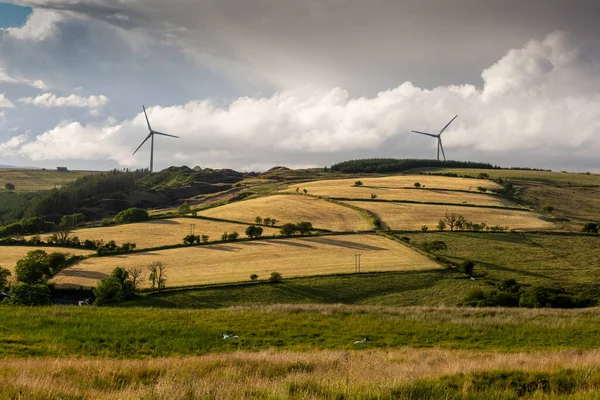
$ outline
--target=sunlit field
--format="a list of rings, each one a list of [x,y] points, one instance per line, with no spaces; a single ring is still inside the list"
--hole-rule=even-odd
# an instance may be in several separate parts
[[[293,195],[274,195],[276,196],[262,197],[238,202],[202,211],[198,215],[248,223],[253,223],[257,216],[277,219],[279,225],[290,222],[295,223],[303,221],[310,221],[315,228],[325,229],[333,231],[345,231],[368,230],[374,228],[367,219],[358,212],[322,199],[317,199],[309,196]]]
[[[73,181],[82,176],[97,173],[93,171],[77,171],[59,172],[55,170],[39,170],[17,169],[0,169],[0,190],[4,190],[5,184],[10,183],[15,184],[15,191],[32,191],[47,190],[55,188],[59,188],[69,182]]]
[[[476,223],[484,222],[489,226],[507,226],[511,229],[552,229],[554,225],[541,219],[538,215],[531,212],[475,207],[470,207],[412,204],[406,204],[379,202],[357,202],[349,201],[345,203],[368,210],[377,214],[392,230],[420,230],[423,225],[427,226],[430,230],[435,230],[439,220],[444,218],[447,213],[461,215],[467,220]]]
[[[333,274],[354,272],[356,253],[361,255],[361,272],[412,270],[439,268],[437,264],[404,245],[377,235],[348,235],[346,236],[333,236],[280,239],[230,243],[190,247],[125,255],[89,258],[60,272],[53,280],[59,287],[88,287],[95,286],[98,280],[108,276],[115,267],[146,269],[149,264],[155,261],[160,261],[167,264],[167,286],[180,286],[247,281],[251,274],[257,274],[260,279],[267,279],[274,270],[286,277]],[[144,286],[149,286],[149,280],[143,279]]]
[[[7,268],[13,272],[17,262],[17,261],[26,256],[28,252],[35,250],[43,250],[49,253],[57,252],[66,253],[73,255],[87,255],[95,253],[95,252],[89,250],[57,247],[47,247],[39,246],[41,247],[29,246],[0,246],[0,266]]]

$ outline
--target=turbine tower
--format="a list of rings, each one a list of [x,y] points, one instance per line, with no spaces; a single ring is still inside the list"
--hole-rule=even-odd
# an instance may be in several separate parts
[[[161,135],[176,138],[180,137],[176,136],[156,131],[151,128],[145,108],[143,104],[143,108],[149,132],[148,136],[144,140],[133,153],[134,156],[137,152],[144,144],[148,139],[151,139],[150,165],[150,172],[153,173],[153,165],[154,139],[154,135]]]
[[[413,130],[410,131],[412,132],[432,137],[437,138],[438,143],[437,148],[437,159],[439,162],[440,158],[440,148],[445,162],[447,160],[446,159],[444,151],[442,144],[441,136],[442,134],[447,128],[458,116],[457,114],[454,118],[443,127],[437,135]]]

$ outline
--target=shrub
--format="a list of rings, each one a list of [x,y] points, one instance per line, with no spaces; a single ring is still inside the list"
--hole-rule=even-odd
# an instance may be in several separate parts
[[[280,229],[280,234],[283,236],[290,236],[297,232],[297,227],[295,224],[291,223],[287,223],[283,225],[282,225]]]
[[[149,219],[148,213],[145,209],[132,207],[126,210],[120,212],[115,216],[114,221],[117,223],[128,223],[145,221]]]
[[[239,233],[237,232],[233,232],[227,235],[227,241],[236,241],[239,237]]]
[[[110,226],[115,225],[115,221],[112,219],[109,218],[105,218],[101,220],[101,226],[105,227],[106,226]]]
[[[121,283],[118,278],[114,276],[109,277],[101,280],[93,291],[96,298],[94,304],[98,305],[102,305],[120,302],[124,297],[123,289]]]
[[[461,305],[474,307],[483,306],[486,304],[486,295],[482,289],[477,288],[472,290],[468,292],[464,299],[462,300]]]
[[[443,250],[447,250],[448,248],[445,242],[437,240],[433,240],[435,241],[427,241],[423,242],[422,246],[425,251],[429,252],[433,252]]]
[[[17,281],[33,285],[40,283],[46,283],[52,275],[52,272],[49,264],[47,252],[41,250],[34,250],[27,253],[26,257],[18,261],[15,268],[15,273]]]
[[[415,182],[413,186],[416,188],[420,188],[421,186],[422,185],[418,182]]]
[[[191,212],[191,208],[189,204],[186,202],[185,202],[179,206],[178,209],[178,214],[181,215],[185,215],[190,213]]]
[[[9,282],[8,278],[11,274],[11,271],[5,268],[0,267],[0,291],[4,291],[8,288]]]
[[[197,235],[189,234],[185,236],[184,236],[183,240],[184,244],[189,245],[191,245],[195,243],[195,242],[199,243],[200,237]]]
[[[251,281],[257,281],[258,277],[258,275],[256,274],[251,274],[250,277]]]
[[[444,231],[446,227],[446,223],[442,220],[441,219],[438,221],[437,228],[439,231]]]
[[[296,229],[300,234],[301,235],[310,234],[313,228],[313,226],[311,222],[300,222],[296,224]]]
[[[228,232],[224,232],[221,237],[222,242],[223,241],[226,241],[228,237]]]
[[[427,225],[423,225],[421,228],[422,233],[423,232],[427,232],[428,231],[428,227]]]
[[[377,195],[374,193],[371,194],[371,199],[373,200],[377,198]]]
[[[515,293],[519,291],[519,286],[516,280],[514,279],[507,279],[501,281],[498,286],[498,289],[502,291]]]
[[[209,236],[207,235],[201,235],[201,240],[203,243],[207,243],[209,240]]]
[[[15,190],[15,185],[12,183],[5,183],[5,189],[8,190]]]
[[[553,212],[555,208],[553,206],[547,205],[542,208],[543,213],[544,212],[551,213]]]
[[[363,184],[363,182],[359,180],[357,181],[355,181],[354,186],[362,186]]]
[[[245,231],[246,235],[250,238],[257,238],[261,236],[263,232],[263,228],[258,226],[252,225],[251,225],[247,227]]]
[[[10,303],[18,305],[36,306],[43,305],[51,305],[51,292],[49,286],[44,283],[40,283],[32,284],[24,282],[21,282],[11,287],[11,296]]]
[[[460,267],[460,271],[470,276],[472,276],[474,271],[475,264],[471,261],[467,260],[463,262]]]
[[[274,283],[281,282],[283,279],[281,273],[277,272],[272,272],[269,278],[269,282]]]
[[[408,237],[405,236],[401,238],[401,240],[407,243],[411,243],[410,242],[411,239]]]
[[[478,188],[477,186],[477,190],[484,193],[487,192],[487,188],[479,186]]]
[[[600,224],[595,223],[591,222],[587,222],[589,223],[585,223],[582,229],[582,232],[591,233],[598,233],[600,229]]]
[[[550,292],[547,288],[540,286],[532,286],[524,291],[519,300],[519,306],[523,307],[532,308],[539,308],[546,307],[550,296]]]

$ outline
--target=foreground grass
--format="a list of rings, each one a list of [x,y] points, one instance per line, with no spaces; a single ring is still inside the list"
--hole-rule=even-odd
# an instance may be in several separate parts
[[[319,305],[321,306],[280,306],[210,310],[127,309],[80,307],[19,308],[1,307],[0,313],[3,323],[0,329],[0,357],[87,357],[135,358],[197,355],[237,350],[254,351],[272,349],[302,351],[352,349],[354,342],[366,336],[372,339],[368,348],[434,347],[441,348],[519,351],[598,348],[597,327],[600,321],[599,309],[571,310],[480,309],[437,308],[380,308]],[[239,341],[224,341],[221,336],[224,332],[241,336]]]
[[[593,398],[600,387],[600,353],[596,351],[583,352],[511,353],[404,348],[399,350],[287,352],[243,352],[195,357],[142,360],[37,359],[0,361],[0,398],[53,399],[179,399],[202,398],[225,399],[235,398],[272,399],[393,399],[440,398],[452,399],[473,398],[514,398],[526,396],[548,397]]]

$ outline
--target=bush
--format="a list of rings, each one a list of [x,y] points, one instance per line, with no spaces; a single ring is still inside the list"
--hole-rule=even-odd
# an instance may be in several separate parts
[[[5,189],[8,190],[15,190],[15,185],[12,183],[5,183]]]
[[[313,226],[311,222],[300,222],[296,224],[296,229],[300,234],[301,235],[310,234],[313,228]]]
[[[371,194],[371,199],[373,200],[377,198],[377,195],[374,193]]]
[[[519,306],[523,307],[532,308],[539,308],[546,307],[548,304],[550,293],[548,289],[544,287],[540,286],[532,286],[524,291],[519,300]]]
[[[186,202],[185,202],[179,206],[178,209],[178,214],[181,215],[185,215],[190,213],[191,212],[191,208],[189,204]]]
[[[258,275],[256,274],[251,274],[250,277],[251,281],[257,281],[258,277]]]
[[[11,274],[11,271],[5,268],[0,267],[0,291],[4,291],[8,288],[9,282],[8,278]]]
[[[258,226],[252,225],[251,225],[247,227],[245,231],[246,235],[250,238],[257,238],[261,236],[263,232],[263,228]]]
[[[478,188],[477,186],[477,190],[484,193],[487,192],[487,188],[479,186]]]
[[[207,243],[209,240],[209,236],[207,235],[201,235],[201,239],[202,243]]]
[[[281,273],[277,272],[272,272],[269,278],[269,282],[274,283],[281,282],[283,279]]]
[[[24,282],[21,282],[11,287],[11,297],[10,304],[32,306],[49,305],[52,303],[51,298],[51,292],[49,286],[44,283],[40,283],[32,284]]]
[[[589,222],[587,223],[585,223],[582,229],[582,232],[589,233],[598,233],[600,229],[600,224]]]
[[[103,305],[107,304],[116,303],[122,301],[124,297],[123,289],[121,283],[118,278],[111,276],[101,280],[93,291],[96,298],[93,304],[99,305]]]
[[[287,223],[283,225],[282,225],[280,229],[280,234],[283,236],[291,236],[295,233],[297,232],[297,227],[295,224],[291,223]]]
[[[551,213],[553,212],[555,208],[553,206],[547,205],[542,208],[543,213],[544,212]]]
[[[26,257],[18,261],[15,268],[15,273],[17,281],[31,285],[35,285],[40,283],[45,284],[52,275],[52,271],[49,264],[47,252],[40,250],[34,250],[27,253]]]
[[[414,185],[415,188],[420,188],[421,186],[422,185],[418,182],[415,182]]]
[[[199,243],[200,239],[201,238],[197,235],[189,234],[185,236],[184,236],[183,240],[184,244],[189,245],[191,245],[195,243]]]
[[[448,248],[445,242],[437,240],[433,240],[435,241],[427,241],[423,242],[422,246],[425,251],[429,252],[433,252],[443,250],[447,250]]]
[[[227,241],[235,241],[239,238],[239,234],[238,232],[234,232],[227,235]]]
[[[114,221],[117,223],[128,223],[145,221],[149,219],[148,213],[145,209],[132,207],[126,210],[120,212],[115,216]]]
[[[474,268],[475,264],[471,261],[467,260],[463,262],[460,267],[460,271],[470,276],[472,276],[474,271]]]
[[[428,227],[427,225],[423,225],[421,228],[422,233],[423,232],[427,232],[428,231]]]
[[[363,182],[359,180],[357,181],[355,181],[354,186],[362,186],[363,184]]]
[[[482,289],[477,288],[472,290],[468,292],[464,299],[462,300],[461,305],[475,307],[484,306],[486,303],[486,295]]]

